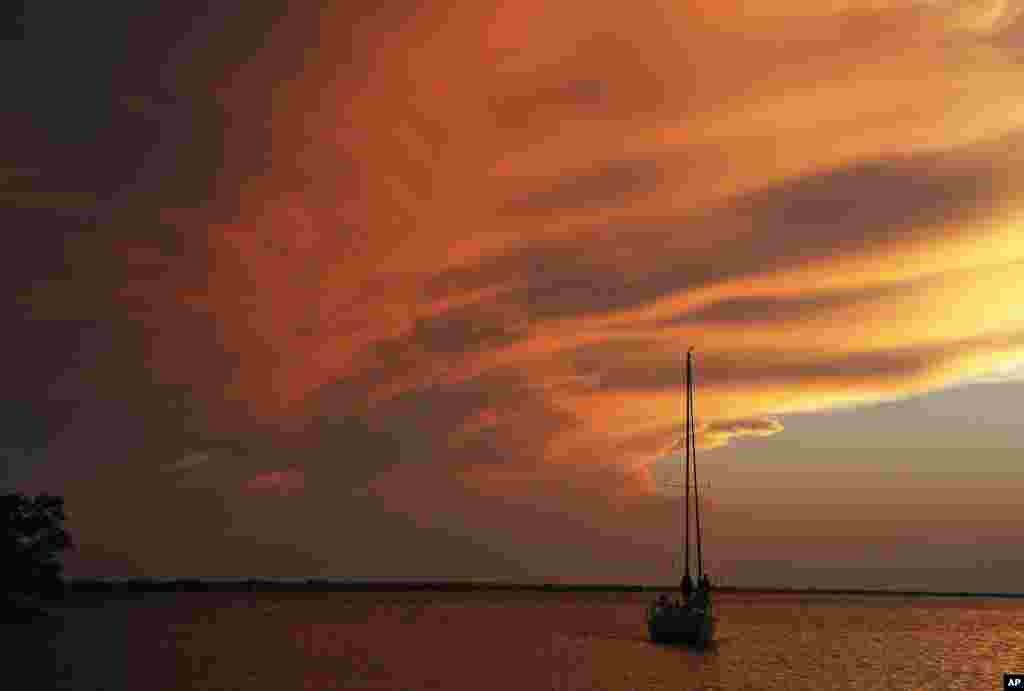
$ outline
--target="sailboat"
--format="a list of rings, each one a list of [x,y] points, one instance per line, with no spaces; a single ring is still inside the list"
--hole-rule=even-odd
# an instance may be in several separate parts
[[[680,584],[681,600],[670,602],[665,594],[660,595],[647,609],[647,622],[651,641],[658,643],[685,643],[702,646],[710,642],[713,636],[715,619],[713,615],[710,582],[703,570],[699,495],[696,472],[692,352],[692,346],[686,353],[685,385],[686,399],[686,429],[685,436],[686,450],[684,463],[685,489],[683,500],[683,574]],[[690,573],[691,566],[690,551],[690,498],[691,476],[693,485],[693,513],[696,525],[696,569],[699,579],[695,589]]]

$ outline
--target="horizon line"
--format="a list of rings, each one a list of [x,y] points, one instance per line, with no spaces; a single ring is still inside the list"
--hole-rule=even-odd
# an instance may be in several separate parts
[[[141,577],[68,578],[65,583],[70,590],[115,589],[126,589],[164,591],[182,591],[229,590],[239,586],[246,591],[275,588],[281,590],[360,592],[393,592],[430,590],[456,592],[495,590],[511,590],[565,592],[580,591],[603,592],[640,592],[673,591],[678,589],[678,585],[605,583],[566,583],[520,582],[489,580],[387,580],[316,577],[269,578],[265,577],[224,578],[170,577],[163,578]],[[913,589],[761,586],[713,585],[713,591],[732,593],[870,595],[933,597],[979,597],[1024,598],[1024,591],[960,591]]]

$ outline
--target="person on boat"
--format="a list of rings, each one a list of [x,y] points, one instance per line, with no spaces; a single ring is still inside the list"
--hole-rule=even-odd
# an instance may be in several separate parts
[[[706,573],[699,579],[698,587],[692,601],[692,607],[699,609],[706,609],[710,600],[710,583]]]
[[[688,572],[683,578],[680,585],[684,603],[688,601],[693,591],[693,584]]]

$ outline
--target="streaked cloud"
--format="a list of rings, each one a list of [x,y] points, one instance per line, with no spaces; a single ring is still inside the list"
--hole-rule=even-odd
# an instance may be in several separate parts
[[[284,11],[268,34],[221,17],[224,39],[203,44],[197,32],[158,70],[169,94],[147,93],[131,78],[110,102],[110,132],[97,138],[87,117],[64,125],[89,142],[65,169],[49,137],[26,135],[2,176],[4,197],[20,201],[18,228],[74,238],[45,276],[19,266],[19,320],[100,323],[109,338],[83,349],[66,397],[95,401],[77,422],[54,432],[68,455],[101,432],[117,437],[122,461],[182,473],[174,481],[201,497],[218,526],[277,531],[252,508],[259,494],[304,494],[332,507],[326,487],[344,488],[364,517],[397,512],[448,536],[461,522],[435,505],[486,507],[495,497],[613,524],[609,506],[632,506],[625,543],[663,517],[653,470],[673,455],[681,422],[680,351],[694,345],[701,449],[721,448],[736,438],[760,445],[785,436],[783,416],[907,398],[999,372],[1024,358],[1024,316],[1016,302],[1024,258],[1019,191],[1024,180],[1019,10],[1008,3],[911,2],[633,3],[629,6],[526,1],[500,4],[386,2],[372,15],[346,3]],[[510,512],[487,527],[516,543],[516,520]],[[45,211],[63,208],[90,213],[87,226]],[[397,517],[387,530],[410,529]]]
[[[1024,9],[1015,0],[924,0],[925,5],[947,13],[952,26],[965,31],[983,34],[993,34],[1011,26]]]
[[[732,420],[713,423],[705,427],[702,431],[705,440],[705,444],[712,448],[728,443],[731,439],[745,437],[763,437],[778,433],[784,429],[781,422],[773,418],[761,419]]]
[[[269,492],[286,496],[303,490],[305,486],[305,477],[302,471],[294,468],[290,468],[285,470],[269,472],[254,476],[245,484],[248,490],[259,492]]]
[[[896,4],[825,10],[791,2],[759,18],[723,7],[694,22],[707,8],[656,6],[629,14],[599,11],[549,37],[537,31],[570,5],[517,10],[515,21],[477,9],[422,13],[388,36],[370,82],[342,70],[319,91],[302,85],[280,91],[274,131],[303,127],[318,145],[274,150],[267,172],[242,189],[236,220],[208,228],[218,268],[195,301],[216,320],[219,339],[239,357],[231,394],[266,419],[332,414],[320,393],[344,381],[346,403],[399,439],[403,408],[424,406],[436,422],[414,432],[454,466],[481,464],[500,447],[503,463],[528,467],[575,457],[633,472],[670,447],[678,392],[676,353],[685,344],[697,344],[702,422],[717,441],[759,432],[729,422],[899,397],[945,386],[971,368],[1015,352],[1020,316],[1004,296],[1018,276],[1017,190],[1024,173],[1018,144],[1024,111],[1007,93],[1019,73],[1012,61],[972,54],[974,44],[949,32],[947,10]],[[334,60],[328,45],[317,59]],[[478,56],[467,65],[459,50]]]
[[[187,454],[178,460],[162,466],[162,469],[169,471],[185,471],[190,470],[204,464],[210,460],[210,453],[203,451],[195,451]]]

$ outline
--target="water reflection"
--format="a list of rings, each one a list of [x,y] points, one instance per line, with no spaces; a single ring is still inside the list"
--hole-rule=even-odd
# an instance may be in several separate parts
[[[651,644],[645,636],[643,593],[596,594],[418,593],[247,594],[183,593],[84,604],[17,630],[10,656],[15,671],[29,673],[39,683],[18,688],[75,689],[333,689],[579,689],[825,689],[995,689],[1004,671],[1024,670],[1024,602],[1015,600],[966,600],[720,595],[718,640],[704,650]]]

